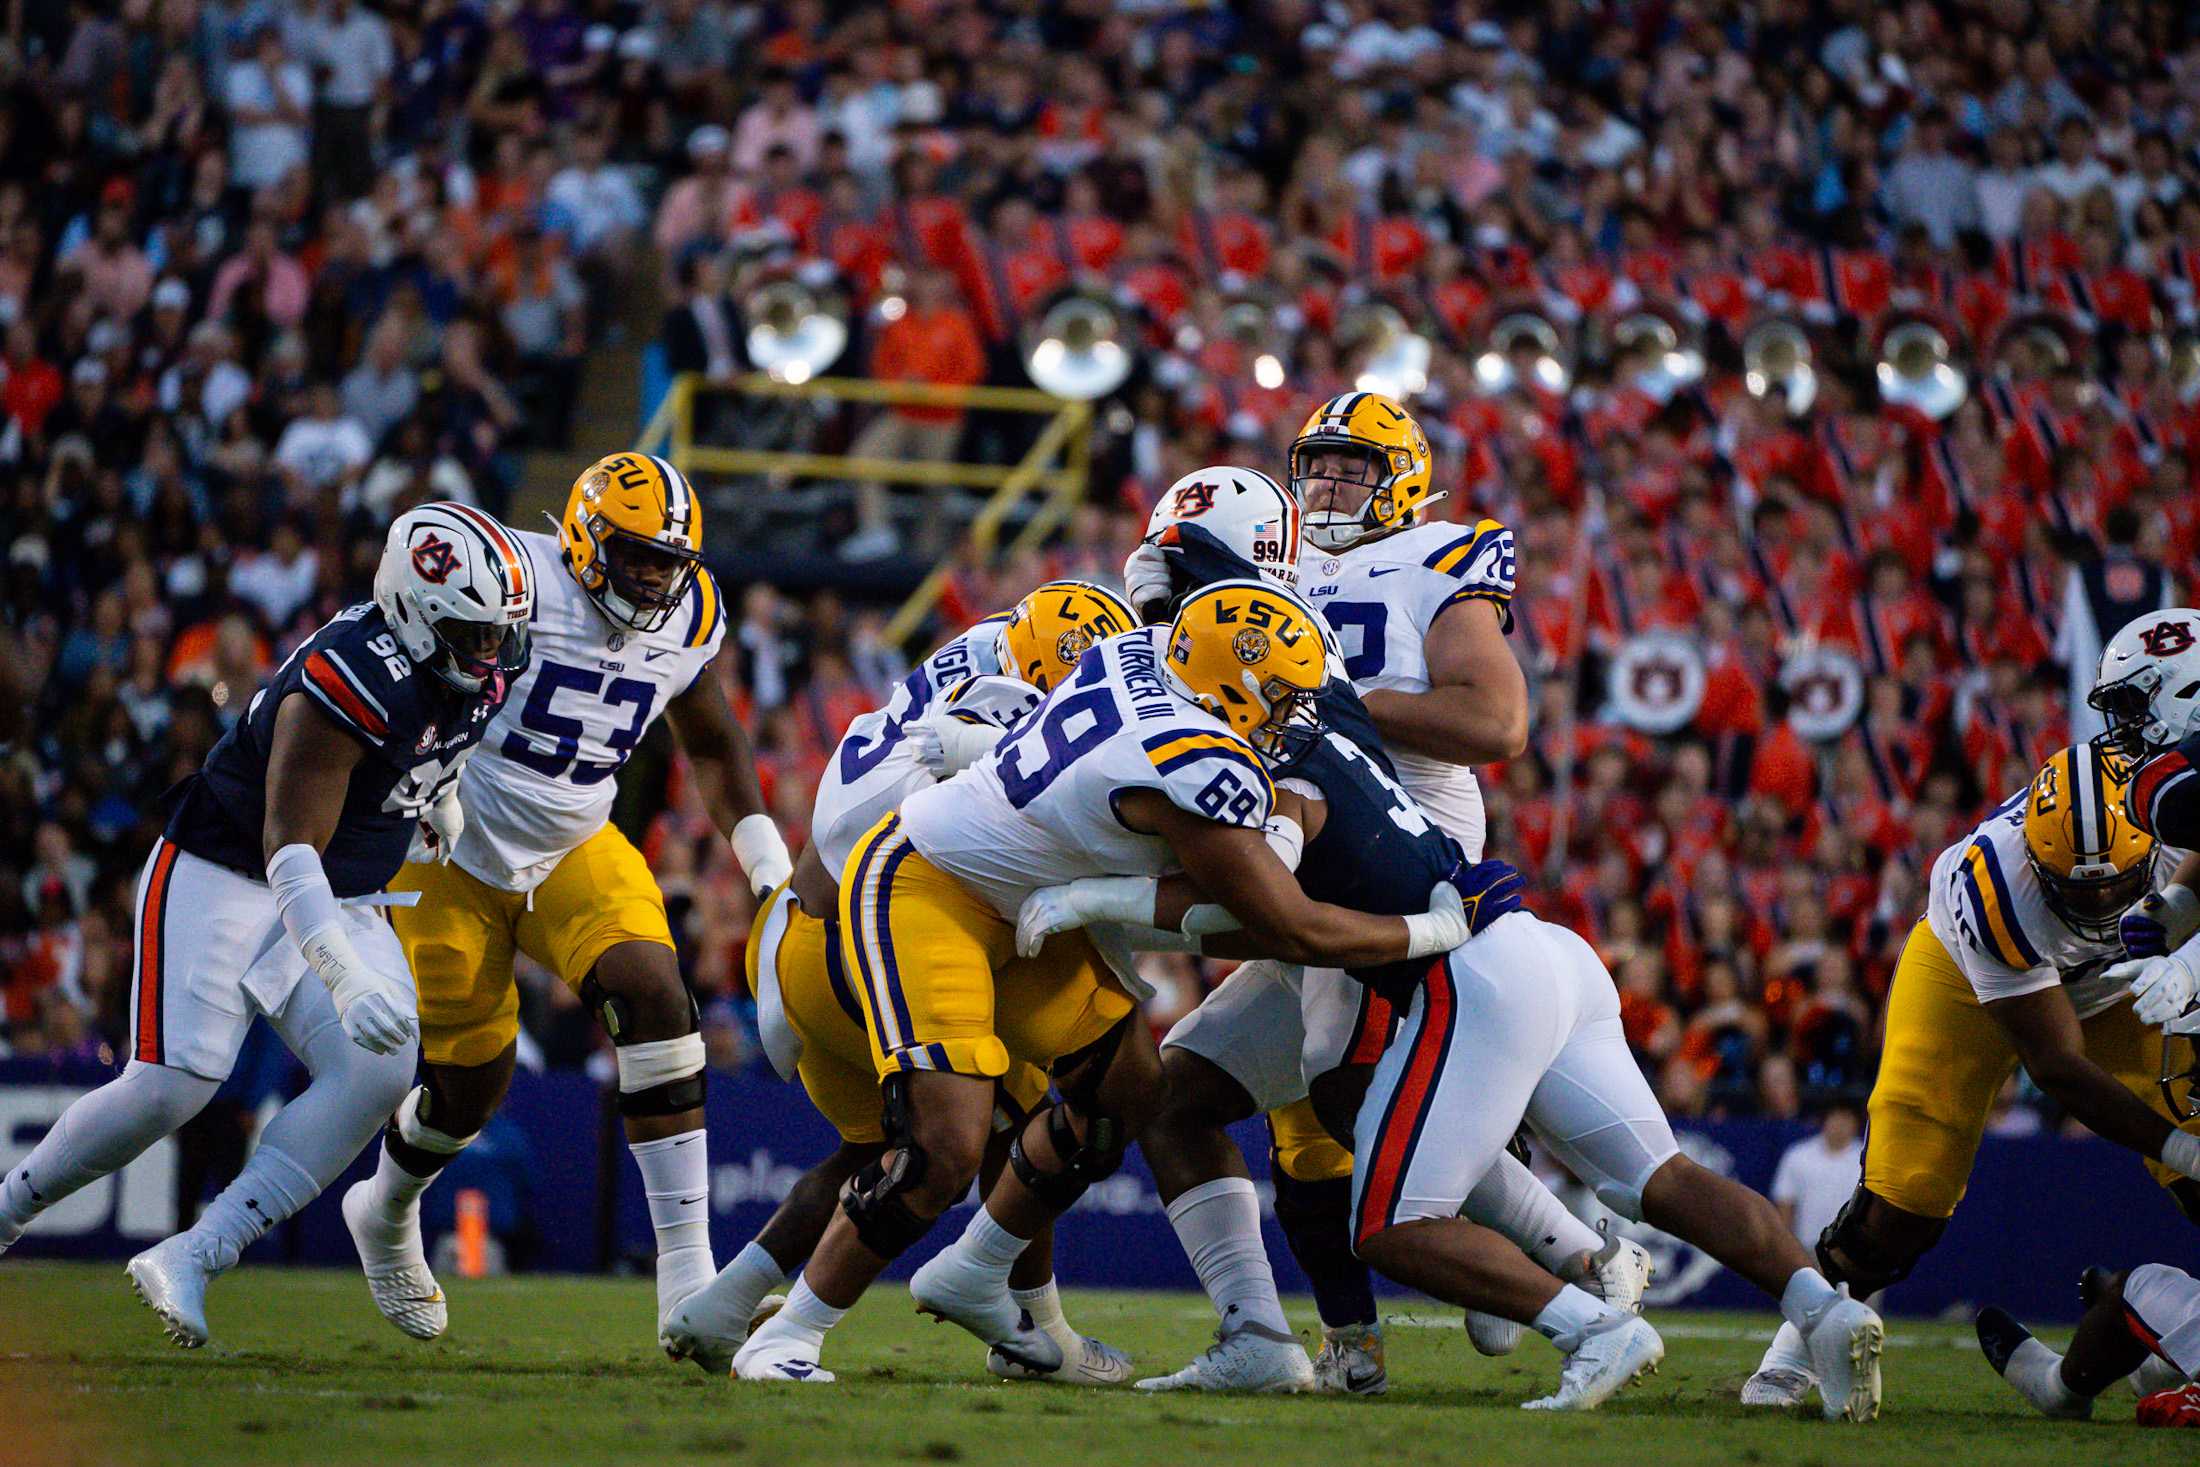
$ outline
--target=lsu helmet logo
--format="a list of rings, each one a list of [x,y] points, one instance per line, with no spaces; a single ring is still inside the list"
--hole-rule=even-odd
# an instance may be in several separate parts
[[[446,583],[459,566],[459,559],[451,544],[432,533],[412,546],[411,559],[414,570],[424,581],[439,585]]]
[[[1271,646],[1267,633],[1257,628],[1248,627],[1238,632],[1233,639],[1232,648],[1234,654],[1240,662],[1249,666],[1256,665],[1263,661],[1269,654]]]
[[[1074,665],[1083,654],[1092,645],[1094,638],[1090,627],[1078,626],[1061,632],[1056,642],[1056,657],[1063,665]]]
[[[2191,628],[2181,621],[2165,621],[2139,631],[2138,636],[2148,655],[2160,657],[2174,656],[2193,648],[2196,640]]]

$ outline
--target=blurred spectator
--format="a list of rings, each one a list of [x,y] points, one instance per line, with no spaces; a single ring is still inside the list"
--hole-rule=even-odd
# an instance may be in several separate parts
[[[946,271],[929,267],[914,273],[907,311],[880,331],[870,362],[870,375],[879,380],[924,383],[945,387],[974,385],[983,379],[987,364],[976,326]],[[964,412],[953,406],[893,405],[880,411],[852,444],[851,455],[859,458],[930,462],[951,458],[961,440]],[[900,540],[887,516],[884,484],[867,484],[857,501],[858,531],[842,545],[841,554],[849,560],[875,559],[895,552]]]
[[[1807,1250],[1815,1248],[1821,1235],[1853,1195],[1861,1177],[1863,1148],[1861,1118],[1853,1102],[1843,1101],[1826,1108],[1817,1133],[1791,1144],[1777,1162],[1768,1195],[1780,1212],[1783,1221]]]

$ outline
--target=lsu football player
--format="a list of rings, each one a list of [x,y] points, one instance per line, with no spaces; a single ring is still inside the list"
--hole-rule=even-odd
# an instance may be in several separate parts
[[[859,1002],[884,1095],[889,1152],[854,1178],[785,1307],[748,1337],[734,1364],[743,1379],[829,1381],[818,1360],[825,1334],[892,1260],[914,1245],[969,1187],[985,1151],[998,1081],[1016,1059],[1048,1064],[1060,1097],[1025,1122],[971,1229],[917,1272],[910,1286],[920,1308],[962,1325],[1007,1359],[1043,1375],[1061,1368],[1061,1352],[1006,1293],[1013,1265],[1040,1229],[1119,1165],[1128,1140],[1150,1119],[1160,1086],[1158,1054],[1135,1009],[1143,990],[1127,949],[1070,931],[1020,954],[1014,924],[1025,898],[1045,882],[1091,875],[1154,875],[1180,866],[1274,950],[1305,962],[1385,962],[1442,952],[1466,935],[1465,910],[1454,887],[1438,887],[1427,912],[1389,918],[1308,901],[1264,834],[1274,794],[1264,762],[1318,731],[1313,700],[1326,671],[1322,639],[1305,604],[1266,583],[1224,582],[1186,601],[1174,623],[1099,642],[1011,735],[959,776],[916,793],[860,840],[842,876],[839,913],[844,966]]]
[[[791,880],[768,897],[751,932],[747,961],[765,1047],[782,1078],[799,1078],[812,1101],[840,1134],[840,1146],[799,1180],[762,1230],[711,1282],[675,1310],[667,1329],[669,1350],[730,1361],[769,1295],[802,1266],[822,1236],[843,1185],[885,1151],[879,1083],[864,1024],[841,962],[838,875],[860,837],[914,794],[974,763],[1066,676],[1093,642],[1128,631],[1132,613],[1113,592],[1087,582],[1059,581],[1042,584],[1006,613],[988,617],[926,659],[897,687],[884,707],[853,721],[828,764],[814,804],[811,842],[797,861]],[[1052,1275],[1050,1229],[1019,1258],[1010,1282],[1015,1299],[1062,1350],[1065,1364],[1050,1379],[1088,1384],[1117,1384],[1131,1373],[1129,1357],[1068,1327]],[[1002,1124],[1019,1123],[1044,1100],[1050,1083],[1042,1067],[1017,1061],[999,1081]],[[1020,1376],[1023,1368],[994,1353],[987,1362],[995,1374]],[[997,1129],[989,1165],[1005,1162],[1006,1136]]]
[[[1164,1205],[1224,1324],[1216,1345],[1179,1372],[1140,1383],[1146,1389],[1317,1390],[1380,1394],[1388,1385],[1374,1291],[1350,1243],[1351,1155],[1344,1145],[1373,1064],[1388,1038],[1393,1008],[1347,975],[1258,959],[1243,964],[1162,1042],[1168,1100],[1142,1141]],[[1144,620],[1165,620],[1183,599],[1213,581],[1260,574],[1288,587],[1297,579],[1297,556],[1278,550],[1278,526],[1291,535],[1297,502],[1268,476],[1244,467],[1214,466],[1187,475],[1162,497],[1125,569],[1126,582]],[[1631,1241],[1602,1239],[1571,1213],[1515,1158],[1506,1154],[1469,1199],[1468,1215],[1506,1235],[1555,1273],[1631,1309],[1650,1275],[1647,1254]],[[1258,1204],[1242,1157],[1224,1127],[1265,1110],[1272,1126],[1275,1215],[1315,1294],[1324,1340],[1311,1370],[1286,1325],[1260,1238]],[[1353,688],[1333,666],[1321,700],[1327,740],[1345,737],[1390,779],[1396,772]],[[1317,900],[1365,906],[1347,894],[1364,872],[1312,873],[1301,867],[1301,882]],[[1357,767],[1317,757],[1319,773],[1348,788]],[[1480,1322],[1477,1339],[1498,1328],[1516,1339],[1517,1325],[1492,1318]],[[1463,860],[1447,833],[1428,832]]]
[[[2139,1152],[2189,1212],[2200,1167],[2200,1136],[2179,1129],[2159,1083],[2165,1035],[2132,1005],[2115,967],[2124,956],[2118,922],[2129,907],[2168,881],[2174,862],[2130,816],[2130,766],[2107,739],[2062,748],[1964,839],[1944,850],[1932,867],[1926,913],[1911,931],[1891,982],[1880,1071],[1869,1100],[1869,1139],[1860,1186],[1818,1242],[1817,1255],[1826,1274],[1861,1299],[1904,1278],[1939,1238],[1960,1201],[1996,1095],[2018,1063],[2050,1098],[2097,1134]],[[1791,1405],[1812,1389],[1813,1375],[1796,1336],[1783,1328],[1743,1390],[1744,1405]]]
[[[383,887],[410,857],[437,854],[460,829],[459,776],[526,663],[537,576],[506,527],[472,507],[435,503],[407,512],[390,526],[370,601],[342,611],[293,651],[195,771],[169,794],[167,827],[148,857],[137,893],[129,1062],[118,1077],[74,1102],[0,1188],[0,1252],[43,1210],[123,1166],[196,1115],[228,1075],[254,1018],[264,1016],[313,1076],[267,1126],[245,1167],[191,1228],[131,1260],[129,1278],[179,1347],[206,1343],[205,1291],[256,1239],[307,1204],[353,1160],[412,1081],[415,1055],[415,996],[401,947],[378,911]]]
[[[767,890],[785,880],[791,861],[761,801],[748,740],[731,713],[717,664],[726,622],[718,589],[702,563],[701,509],[684,477],[662,458],[617,452],[593,464],[575,480],[555,533],[512,536],[535,578],[534,657],[458,784],[466,820],[446,862],[407,865],[391,889],[420,895],[419,905],[393,909],[394,927],[418,982],[424,1081],[396,1107],[374,1177],[349,1189],[342,1203],[377,1308],[403,1332],[426,1340],[444,1332],[448,1307],[425,1262],[418,1211],[420,1195],[489,1121],[510,1083],[519,1029],[514,954],[522,951],[574,989],[614,1043],[620,1109],[657,1238],[659,1318],[711,1277],[703,1046],[696,1007],[681,975],[662,896],[641,854],[609,820],[618,772],[654,719],[667,716],[709,810],[753,886]]]

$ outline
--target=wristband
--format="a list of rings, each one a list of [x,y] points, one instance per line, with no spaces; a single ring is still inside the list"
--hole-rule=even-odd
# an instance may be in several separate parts
[[[1088,925],[1102,921],[1154,928],[1158,881],[1150,877],[1084,878],[1073,884],[1073,907]]]
[[[2180,1130],[2173,1131],[2163,1144],[2160,1158],[2164,1165],[2190,1179],[2200,1180],[2200,1137]]]
[[[341,1004],[347,1002],[351,991],[366,977],[364,965],[342,925],[341,910],[328,881],[319,853],[310,844],[294,843],[279,849],[269,860],[266,871],[282,922],[304,958]]]
[[[792,862],[781,834],[769,815],[760,812],[743,817],[730,832],[729,843],[745,875],[754,885],[769,877],[768,885],[775,886],[791,872]]]

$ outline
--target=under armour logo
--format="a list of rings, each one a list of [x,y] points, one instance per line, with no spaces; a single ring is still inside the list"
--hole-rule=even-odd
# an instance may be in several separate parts
[[[2148,654],[2159,657],[2173,656],[2191,649],[2196,643],[2195,635],[2186,623],[2179,621],[2166,621],[2141,630],[2139,637]]]
[[[459,564],[459,558],[450,543],[431,533],[413,546],[411,556],[414,569],[423,580],[439,585],[446,583]]]
[[[246,1198],[243,1204],[262,1220],[272,1224],[273,1220],[262,1208],[255,1198]]]

